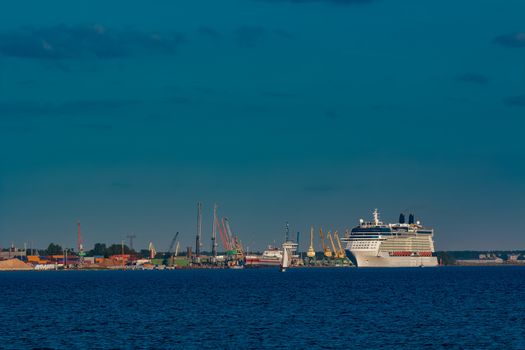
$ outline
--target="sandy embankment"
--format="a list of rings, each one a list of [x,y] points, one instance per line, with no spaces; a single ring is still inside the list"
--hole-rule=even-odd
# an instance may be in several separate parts
[[[30,265],[18,259],[14,258],[12,259],[11,259],[0,261],[0,271],[4,271],[7,270],[11,271],[20,270],[31,270],[34,268]]]

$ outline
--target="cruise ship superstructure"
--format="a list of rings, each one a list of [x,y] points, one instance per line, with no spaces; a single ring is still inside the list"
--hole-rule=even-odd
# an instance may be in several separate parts
[[[437,257],[433,256],[434,250],[434,244],[433,240],[434,230],[432,229],[423,227],[419,221],[414,223],[414,217],[411,213],[407,224],[405,218],[404,213],[400,215],[399,223],[391,224],[385,224],[379,220],[379,213],[376,208],[373,213],[373,222],[366,222],[361,219],[359,225],[351,230],[351,232],[342,239],[346,244],[346,248],[349,252],[352,260],[359,267],[409,267],[438,266]]]

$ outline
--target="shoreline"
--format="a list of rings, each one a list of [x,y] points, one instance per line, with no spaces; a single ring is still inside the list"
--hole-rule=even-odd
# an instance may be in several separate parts
[[[143,271],[172,271],[205,270],[239,270],[226,267],[182,267],[180,268],[149,269],[117,268],[88,268],[78,269],[79,268],[58,269],[0,269],[0,273],[3,272],[58,272],[81,271],[87,272],[90,271],[126,271],[130,272]],[[290,270],[299,269],[301,270],[306,269],[363,269],[367,270],[384,269],[392,270],[405,269],[420,269],[422,268],[410,267],[371,267],[361,268],[353,266],[298,266],[296,267],[289,267]],[[499,264],[466,264],[444,265],[432,267],[424,267],[427,269],[456,267],[460,268],[465,267],[525,267],[525,264]],[[271,266],[264,267],[260,266],[258,267],[247,267],[240,270],[258,270],[260,269],[267,270],[274,269],[278,271],[279,267]]]

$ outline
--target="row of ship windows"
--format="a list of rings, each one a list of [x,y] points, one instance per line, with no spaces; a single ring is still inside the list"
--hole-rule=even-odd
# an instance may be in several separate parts
[[[376,245],[366,244],[354,244],[356,243],[352,244],[352,248],[370,248],[375,246]]]
[[[428,251],[426,250],[431,250],[431,247],[427,246],[409,246],[399,247],[385,246],[381,246],[381,250],[398,251],[418,250]]]
[[[392,247],[409,247],[413,246],[416,247],[420,246],[423,247],[427,247],[431,245],[427,244],[414,244],[406,243],[404,244],[383,244],[380,246],[387,247],[385,246]]]
[[[411,245],[409,244],[418,245],[428,245],[431,243],[427,241],[417,241],[401,242],[397,242],[387,241],[382,243],[384,244],[382,245]]]
[[[395,246],[404,245],[430,245],[429,242],[383,242],[382,245],[391,245]]]

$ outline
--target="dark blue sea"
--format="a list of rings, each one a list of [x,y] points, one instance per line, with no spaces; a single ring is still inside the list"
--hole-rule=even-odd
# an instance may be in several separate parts
[[[525,349],[525,267],[445,267],[414,269],[294,269],[281,273],[276,269],[224,270],[124,271],[0,272],[0,349],[221,349],[374,349],[378,348],[415,349],[427,348],[468,349]]]

